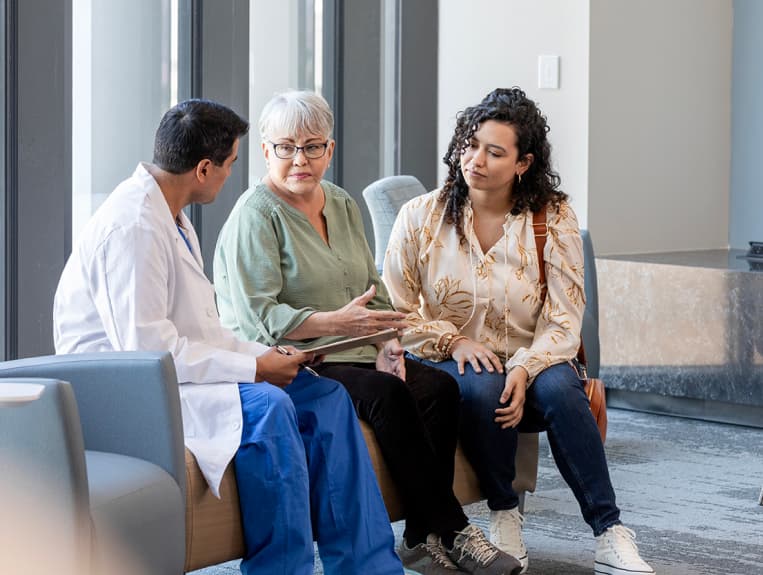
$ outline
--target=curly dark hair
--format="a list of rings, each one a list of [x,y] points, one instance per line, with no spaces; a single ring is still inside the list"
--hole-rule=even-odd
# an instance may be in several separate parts
[[[551,167],[551,146],[547,136],[549,129],[546,119],[534,102],[518,86],[510,89],[501,88],[493,90],[476,106],[469,107],[458,114],[455,131],[443,160],[448,167],[448,174],[438,199],[445,204],[445,220],[456,227],[459,235],[463,240],[463,212],[469,189],[461,170],[461,157],[474,134],[485,121],[494,120],[511,125],[516,133],[519,159],[530,153],[534,159],[520,181],[515,181],[512,190],[513,205],[511,213],[517,215],[528,209],[534,213],[549,205],[557,207],[569,197],[559,189],[560,177]]]

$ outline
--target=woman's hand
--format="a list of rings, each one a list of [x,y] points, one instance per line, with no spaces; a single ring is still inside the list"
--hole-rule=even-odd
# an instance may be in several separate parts
[[[392,339],[385,342],[378,350],[376,361],[376,370],[394,375],[405,381],[405,367],[404,350],[397,339]]]
[[[372,300],[376,293],[376,288],[372,285],[367,291],[336,311],[330,312],[331,318],[332,335],[340,335],[353,337],[369,335],[384,329],[391,328],[401,330],[406,328],[405,314],[400,312],[368,309],[366,305]]]
[[[300,351],[290,345],[285,349],[290,353],[286,354],[279,351],[275,348],[272,348],[257,357],[257,364],[254,382],[266,382],[281,388],[288,386],[296,376],[301,365],[313,361],[314,357],[313,353],[308,354]]]
[[[503,373],[504,369],[501,361],[493,352],[483,345],[468,338],[464,337],[463,339],[458,339],[453,345],[451,352],[451,356],[457,363],[459,374],[463,375],[467,361],[473,368],[476,373],[481,373],[483,366],[490,373],[496,372]]]
[[[528,373],[522,366],[516,366],[510,370],[506,377],[505,386],[500,398],[500,403],[504,404],[510,401],[509,405],[495,410],[496,415],[495,422],[501,425],[502,430],[509,427],[516,427],[522,419],[527,387]]]

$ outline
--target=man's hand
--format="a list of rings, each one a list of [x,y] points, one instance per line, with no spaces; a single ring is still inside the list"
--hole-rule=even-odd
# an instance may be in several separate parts
[[[468,338],[464,337],[463,339],[458,339],[453,345],[451,352],[451,356],[457,363],[459,374],[463,375],[467,361],[473,368],[476,373],[481,373],[483,366],[490,373],[496,372],[503,373],[504,369],[501,360],[493,352],[483,345]]]
[[[376,294],[376,288],[372,285],[368,290],[341,308],[331,313],[331,323],[333,335],[340,335],[354,337],[369,335],[384,329],[393,328],[400,330],[407,328],[404,313],[394,311],[372,310],[366,307]]]
[[[496,409],[495,411],[496,415],[495,422],[501,425],[502,430],[509,427],[516,427],[522,419],[527,387],[528,373],[523,367],[517,366],[510,370],[505,379],[505,386],[500,398],[500,403],[505,404],[511,400],[508,406]]]
[[[404,350],[397,339],[392,339],[387,341],[379,348],[376,360],[376,370],[394,375],[405,381],[406,372],[405,367]]]
[[[278,351],[276,348],[272,348],[257,357],[257,368],[254,382],[267,382],[278,387],[283,388],[289,385],[296,376],[301,364],[310,362],[314,359],[314,354],[309,354],[299,351],[292,347],[288,347],[288,355]]]

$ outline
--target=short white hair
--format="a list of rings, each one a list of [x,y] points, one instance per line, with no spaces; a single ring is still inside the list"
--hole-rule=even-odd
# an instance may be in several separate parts
[[[267,140],[277,132],[284,132],[290,136],[295,137],[309,135],[320,135],[327,138],[331,136],[334,125],[334,119],[333,114],[326,100],[320,95],[311,91],[302,91],[290,90],[275,95],[263,108],[259,121],[259,129],[262,140]]]

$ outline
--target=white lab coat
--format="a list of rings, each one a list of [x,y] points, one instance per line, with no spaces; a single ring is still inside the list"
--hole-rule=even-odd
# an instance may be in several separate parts
[[[222,475],[240,445],[242,418],[237,382],[254,381],[257,357],[269,348],[260,343],[240,341],[220,324],[212,285],[204,274],[198,239],[189,221],[181,211],[180,219],[192,248],[192,255],[176,226],[168,205],[156,181],[141,163],[132,175],[115,189],[87,224],[63,271],[54,299],[54,338],[57,353],[133,350],[171,351],[179,379],[185,443],[194,455],[212,491],[217,495]]]

